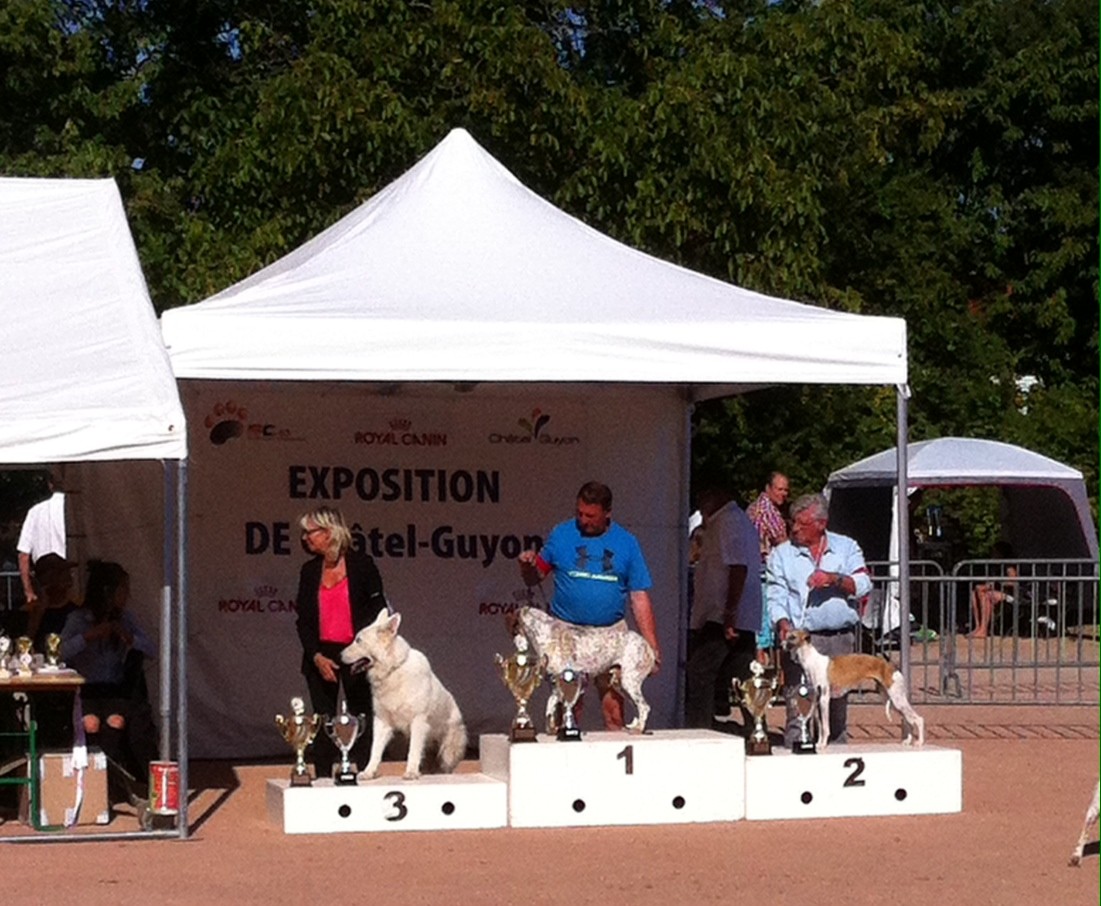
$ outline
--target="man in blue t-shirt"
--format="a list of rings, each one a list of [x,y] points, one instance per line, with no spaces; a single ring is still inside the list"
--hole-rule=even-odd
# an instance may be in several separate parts
[[[652,582],[639,545],[634,536],[611,519],[612,495],[609,487],[591,480],[581,487],[577,497],[575,518],[555,526],[541,550],[523,551],[518,558],[523,578],[528,585],[536,585],[550,573],[554,573],[554,592],[550,610],[553,616],[564,621],[585,626],[609,626],[623,620],[628,600],[639,632],[655,652],[655,674],[660,666],[661,659],[649,590]],[[623,698],[608,685],[607,676],[595,678],[601,692],[605,724],[608,729],[623,729]]]

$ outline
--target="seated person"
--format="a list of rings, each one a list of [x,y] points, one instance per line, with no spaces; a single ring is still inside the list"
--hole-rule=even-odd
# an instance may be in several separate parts
[[[972,592],[972,623],[973,627],[970,638],[982,639],[988,636],[994,611],[997,605],[1004,603],[1012,604],[1014,600],[1015,583],[1011,581],[1017,577],[1017,568],[1011,565],[1006,565],[1003,570],[1008,581],[1000,583],[994,582],[986,582],[975,587]],[[998,560],[1008,560],[1014,556],[1012,546],[1004,541],[999,541],[992,547],[991,558]]]
[[[145,691],[142,657],[155,657],[154,645],[127,609],[130,591],[129,575],[118,563],[95,560],[89,563],[85,605],[70,614],[63,630],[61,653],[63,660],[82,675],[86,681],[81,691],[84,728],[89,746],[99,746],[116,769],[108,775],[113,801],[145,799],[148,791],[148,764],[157,757],[157,737],[150,706]]]
[[[37,594],[12,621],[10,633],[13,637],[24,635],[32,639],[34,652],[44,654],[46,647],[46,637],[51,634],[61,634],[68,617],[78,606],[69,599],[74,582],[71,571],[74,564],[55,553],[46,553],[35,562],[33,571]],[[43,692],[36,695],[34,704],[39,745],[49,748],[64,748],[72,745],[72,694],[65,692]]]

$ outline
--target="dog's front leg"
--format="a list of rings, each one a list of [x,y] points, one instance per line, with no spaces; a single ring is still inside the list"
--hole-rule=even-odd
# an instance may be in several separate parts
[[[819,698],[818,716],[819,726],[819,739],[816,747],[816,751],[825,751],[828,745],[830,734],[830,688],[827,686],[818,688]]]
[[[404,779],[409,780],[415,780],[420,778],[421,772],[420,768],[430,728],[428,718],[423,715],[417,715],[411,720],[409,735],[409,750]]]
[[[367,765],[359,775],[360,779],[369,780],[378,776],[381,762],[385,749],[392,736],[393,730],[376,715],[373,720],[373,733],[369,761]]]

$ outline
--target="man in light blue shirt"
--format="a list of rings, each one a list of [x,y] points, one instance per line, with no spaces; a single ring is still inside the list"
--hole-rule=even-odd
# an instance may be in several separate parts
[[[823,654],[833,657],[854,652],[855,627],[860,618],[857,606],[871,591],[871,581],[860,546],[850,537],[827,531],[828,509],[825,498],[820,495],[803,495],[791,505],[792,526],[790,540],[773,549],[766,563],[766,590],[767,604],[778,640],[782,642],[791,629],[801,629],[810,632],[813,646]],[[846,741],[847,697],[830,702],[830,743]],[[785,679],[785,695],[799,684],[803,670],[786,651],[781,650],[781,663]],[[790,747],[798,736],[798,720],[789,702],[784,742]]]

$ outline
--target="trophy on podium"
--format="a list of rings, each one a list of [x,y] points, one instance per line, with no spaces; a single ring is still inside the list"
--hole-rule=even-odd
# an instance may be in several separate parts
[[[275,720],[284,738],[295,752],[295,764],[290,777],[291,786],[311,786],[311,779],[305,760],[305,750],[313,741],[321,727],[321,719],[318,714],[306,715],[304,699],[295,696],[290,702],[292,713],[289,718],[281,714],[275,716]]]
[[[779,673],[775,667],[767,667],[755,660],[750,663],[751,678],[745,681],[734,677],[733,684],[734,694],[742,703],[754,720],[754,727],[747,741],[746,750],[747,755],[771,755],[771,748],[766,729],[765,714],[779,683]]]
[[[531,652],[528,640],[521,632],[514,637],[516,651],[507,658],[495,653],[495,664],[502,681],[511,693],[517,705],[517,712],[511,724],[510,739],[514,742],[534,742],[537,738],[535,726],[527,709],[527,705],[533,693],[542,681],[542,675],[546,668],[546,655],[542,657],[538,663]]]
[[[812,732],[812,726],[817,710],[819,690],[809,685],[805,679],[789,692],[789,702],[792,706],[797,716],[799,727],[799,736],[792,748],[793,754],[816,754],[816,748]]]
[[[350,752],[365,728],[366,718],[365,714],[353,715],[348,712],[346,701],[341,700],[339,713],[336,718],[325,717],[324,726],[326,733],[340,752],[340,762],[335,777],[335,783],[339,785],[356,785],[357,766],[350,760]]]
[[[574,710],[584,689],[586,675],[568,666],[553,678],[553,682],[555,693],[562,710],[561,720],[557,729],[557,739],[561,741],[576,741],[581,739],[581,732],[578,726]]]

